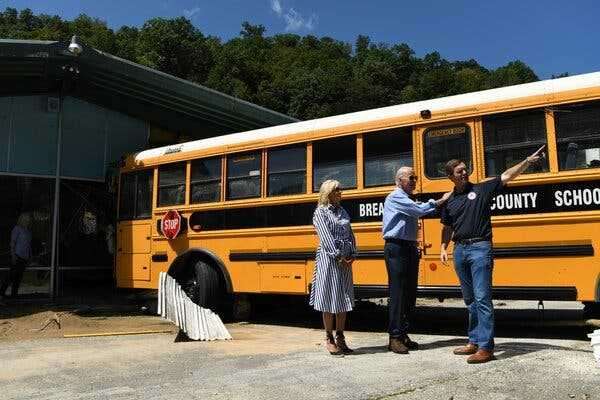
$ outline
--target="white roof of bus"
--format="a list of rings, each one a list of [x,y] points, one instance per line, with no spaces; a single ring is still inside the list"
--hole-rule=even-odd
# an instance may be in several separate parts
[[[410,103],[368,110],[276,126],[188,142],[180,144],[151,149],[140,152],[135,157],[136,162],[164,155],[169,148],[177,147],[180,153],[206,149],[219,146],[236,145],[261,139],[266,139],[359,123],[363,123],[417,114],[422,110],[427,109],[434,113],[446,110],[526,97],[541,95],[547,95],[559,92],[600,86],[600,72],[591,73],[512,86]]]

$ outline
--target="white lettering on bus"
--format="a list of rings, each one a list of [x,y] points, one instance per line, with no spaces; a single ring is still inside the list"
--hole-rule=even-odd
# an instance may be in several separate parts
[[[593,204],[600,205],[600,188],[591,189],[587,188],[585,189],[581,189],[563,190],[565,191],[558,190],[554,192],[555,204],[558,207],[565,206],[569,207],[574,206],[591,205]]]
[[[531,208],[536,208],[537,204],[537,200],[538,192],[528,193],[513,193],[501,194],[497,196],[493,199],[491,209],[494,210],[512,209]]]
[[[375,217],[383,215],[383,207],[384,209],[383,203],[379,203],[375,202],[376,203],[359,203],[359,217]]]

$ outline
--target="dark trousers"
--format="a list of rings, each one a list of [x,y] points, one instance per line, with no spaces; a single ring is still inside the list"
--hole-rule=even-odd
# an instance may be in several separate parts
[[[389,298],[389,336],[393,338],[401,338],[407,335],[410,321],[415,310],[418,279],[419,256],[417,247],[410,242],[398,241],[386,241],[384,249],[384,255],[388,276]]]
[[[10,284],[11,288],[11,296],[16,296],[21,282],[26,265],[26,260],[21,258],[17,257],[16,263],[10,268],[8,277],[4,280],[0,288],[0,296],[4,296],[7,289]]]

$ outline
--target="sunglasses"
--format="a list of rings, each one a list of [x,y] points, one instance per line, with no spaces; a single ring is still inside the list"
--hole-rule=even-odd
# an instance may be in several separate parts
[[[417,182],[418,181],[418,177],[414,175],[412,175],[408,177],[409,181],[413,182]]]

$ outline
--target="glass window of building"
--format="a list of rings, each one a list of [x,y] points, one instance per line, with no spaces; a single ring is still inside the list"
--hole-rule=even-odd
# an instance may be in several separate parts
[[[470,174],[472,170],[471,157],[471,147],[470,130],[467,125],[452,125],[427,129],[424,133],[425,173],[428,178],[446,178],[445,166],[448,161],[452,159],[458,159],[464,161]]]
[[[158,170],[158,207],[166,206],[181,205],[185,203],[186,175],[186,165],[185,161],[180,163],[170,164],[160,166]]]
[[[153,170],[146,170],[133,173],[124,173],[121,177],[120,192],[119,217],[121,220],[149,218],[151,213]]]
[[[113,196],[106,191],[106,184],[101,182],[78,181],[65,179],[61,181],[59,228],[59,267],[75,267],[86,268],[98,266],[111,267],[113,263],[115,236]],[[143,214],[144,210],[138,210]]]
[[[261,193],[261,151],[229,155],[227,158],[227,199],[242,199],[247,198],[260,197]]]
[[[67,96],[63,98],[61,121],[61,176],[73,178],[83,178],[99,180],[104,180],[107,166],[116,164],[123,155],[137,151],[145,147],[148,134],[145,122],[76,98]],[[83,158],[86,162],[82,163]]]
[[[7,159],[9,172],[42,175],[54,174],[56,170],[56,164],[58,133],[58,113],[47,111],[48,96],[18,96],[12,98],[12,115],[10,125],[11,131]],[[5,135],[8,131],[0,132],[1,137]]]
[[[600,168],[600,102],[592,102],[572,105],[562,105],[553,109],[554,113],[558,154],[559,170],[568,170],[594,168]]]
[[[0,220],[0,273],[2,282],[8,272],[13,257],[17,256],[24,260],[26,268],[17,294],[27,296],[48,295],[50,287],[50,263],[52,251],[52,232],[54,201],[54,179],[11,176],[0,176],[0,187],[2,191],[0,198],[0,206],[3,211],[3,216]],[[6,294],[11,294],[10,287]]]
[[[321,184],[326,180],[331,179],[339,181],[342,189],[356,188],[356,136],[347,136],[339,138],[317,141],[313,143],[313,191],[318,192]]]
[[[392,129],[374,133],[364,134],[363,139],[364,169],[364,177],[365,187],[388,185],[394,184],[396,171],[402,166],[413,166],[412,127],[406,127],[404,128]]]
[[[216,202],[220,200],[221,192],[221,158],[218,157],[203,159],[193,160],[191,164],[191,203],[195,203]]]
[[[515,165],[534,152],[541,146],[546,144],[546,130],[544,109],[510,113],[483,117],[483,132],[486,176],[497,176],[501,174],[507,169]],[[537,163],[531,165],[524,173],[540,173],[549,171],[547,158],[543,158]]]
[[[267,168],[268,178],[267,184],[268,190],[268,196],[290,195],[304,193],[306,192],[306,147],[303,143],[302,145],[272,149],[268,151],[268,164]]]

